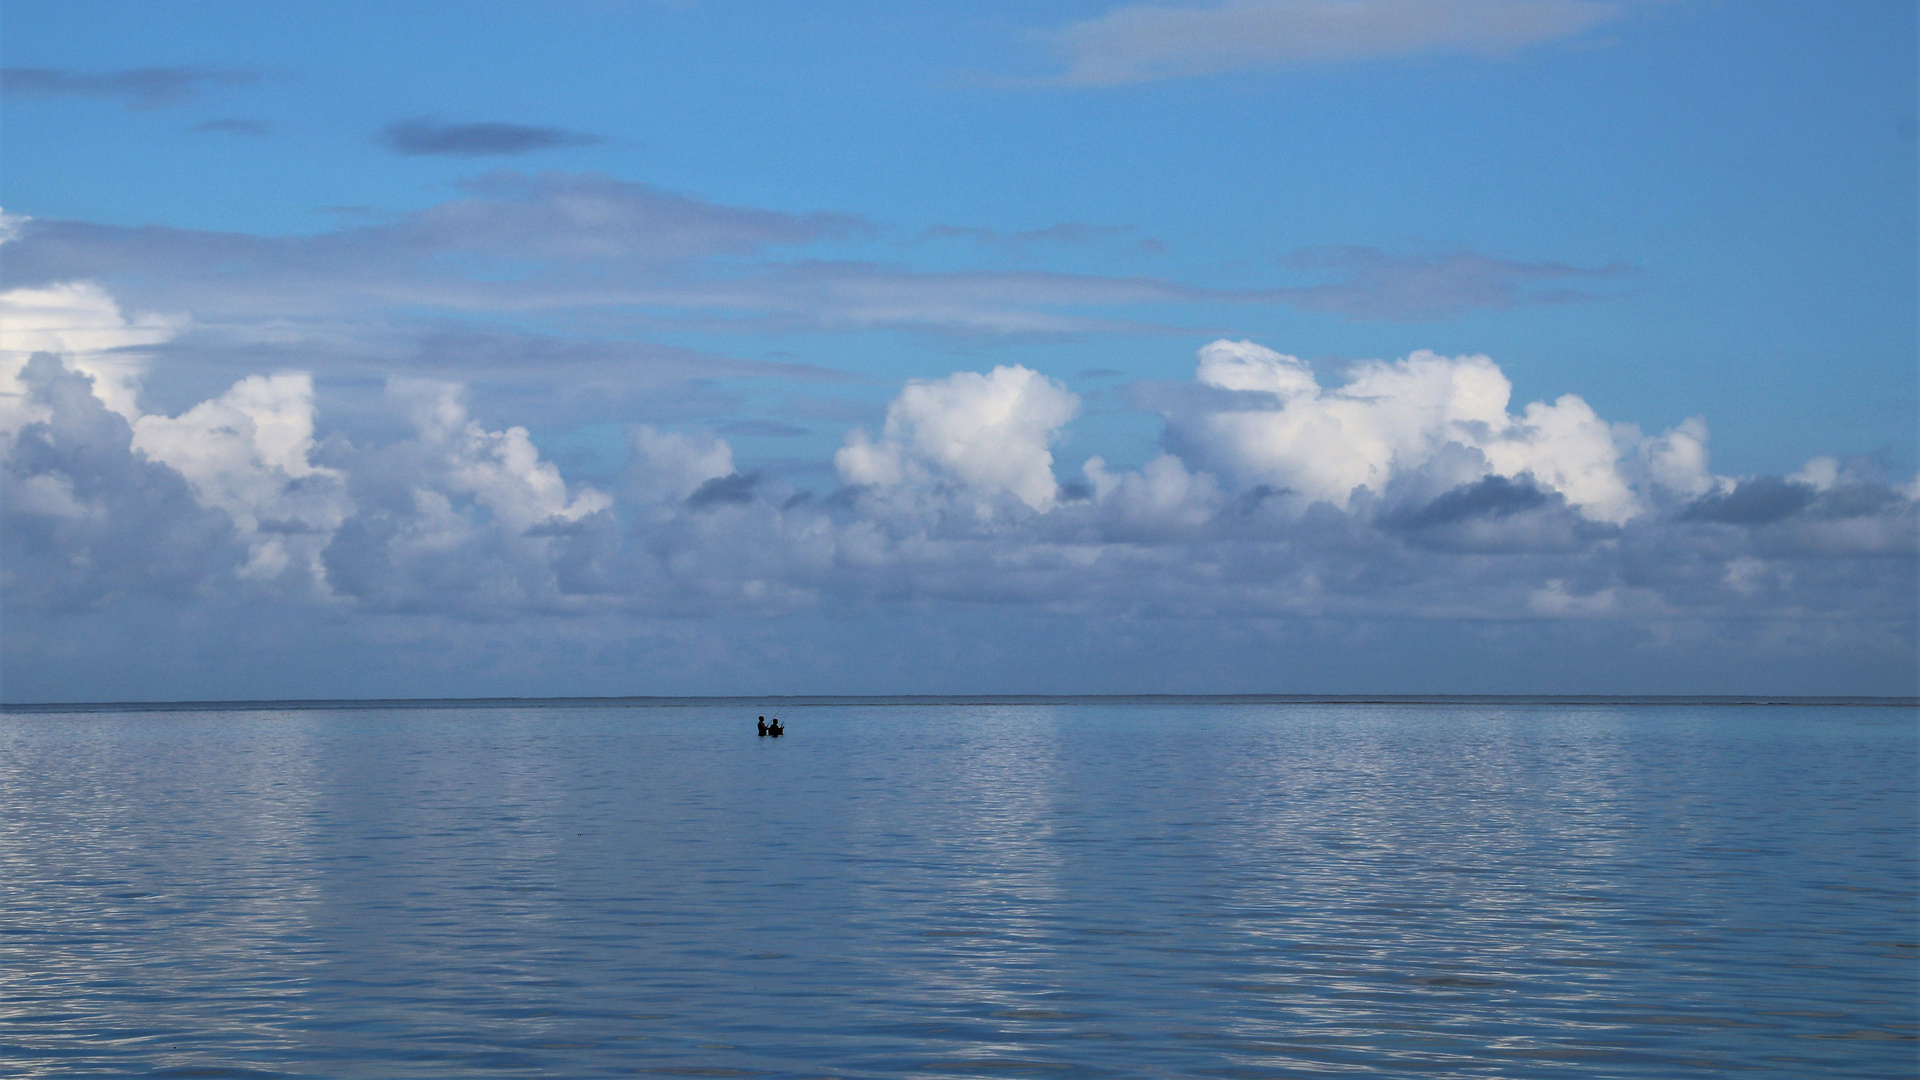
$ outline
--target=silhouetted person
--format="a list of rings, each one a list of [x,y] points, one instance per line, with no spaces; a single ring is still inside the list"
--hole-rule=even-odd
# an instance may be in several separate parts
[[[768,728],[767,734],[772,737],[779,737],[784,734],[784,728],[776,717]]]
[[[761,738],[769,735],[769,729],[764,716],[760,716],[757,723],[758,734]]]

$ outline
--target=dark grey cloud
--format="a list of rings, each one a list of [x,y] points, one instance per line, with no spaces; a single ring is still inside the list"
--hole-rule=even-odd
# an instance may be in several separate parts
[[[217,133],[248,136],[264,136],[272,133],[273,129],[271,124],[264,120],[240,118],[220,118],[206,121],[193,126],[192,131],[202,133]]]
[[[1903,501],[1900,494],[1884,484],[1857,482],[1839,485],[1818,495],[1810,506],[1810,513],[1827,519],[1844,520],[1879,515],[1895,508]]]
[[[744,504],[753,501],[755,490],[761,479],[758,473],[736,473],[709,480],[700,485],[685,501],[688,508],[696,510],[724,504]]]
[[[10,95],[37,97],[83,96],[125,99],[129,108],[145,110],[180,104],[194,99],[206,88],[248,86],[260,82],[260,75],[249,70],[188,67],[155,67],[88,73],[60,69],[8,67],[0,70],[0,91]]]
[[[1756,525],[1772,523],[1799,513],[1815,500],[1818,492],[1810,485],[1797,483],[1777,477],[1759,477],[1742,481],[1730,492],[1706,496],[1689,506],[1681,515],[1683,520],[1713,521],[1731,524]]]
[[[1759,556],[1771,558],[1838,558],[1867,557],[1911,559],[1920,543],[1920,510],[1909,493],[1870,477],[1868,463],[1853,462],[1844,481],[1823,488],[1798,479],[1773,476],[1747,477],[1729,489],[1697,499],[1680,508],[1672,517],[1677,527],[1694,526],[1720,536],[1720,543],[1739,543]]]
[[[1618,533],[1618,528],[1584,519],[1560,493],[1541,488],[1530,474],[1513,477],[1490,475],[1472,483],[1453,488],[1425,503],[1385,510],[1372,518],[1378,527],[1421,549],[1462,554],[1536,554],[1577,552]]]
[[[1474,483],[1454,488],[1420,506],[1385,516],[1382,522],[1392,528],[1417,529],[1456,523],[1472,518],[1508,516],[1518,512],[1539,509],[1554,501],[1565,501],[1537,486],[1530,475],[1511,478],[1499,475],[1489,475]]]
[[[449,156],[460,157],[511,156],[538,150],[595,145],[605,141],[600,136],[552,127],[499,122],[445,123],[433,117],[416,117],[395,122],[383,129],[379,141],[395,153],[413,156]]]

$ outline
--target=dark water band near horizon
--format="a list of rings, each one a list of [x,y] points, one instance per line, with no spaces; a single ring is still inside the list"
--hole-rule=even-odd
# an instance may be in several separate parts
[[[1186,699],[902,700],[672,701],[10,706],[0,711],[0,1071],[23,1076],[279,1076],[1258,1077],[1405,1074],[1439,1077],[1911,1077],[1920,1071],[1920,714],[1911,703],[1450,699],[1433,702]],[[787,738],[755,738],[757,713],[784,720]]]

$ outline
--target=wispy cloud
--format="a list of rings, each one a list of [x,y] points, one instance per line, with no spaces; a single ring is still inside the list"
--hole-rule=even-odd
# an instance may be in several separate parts
[[[1231,0],[1198,6],[1131,3],[1049,34],[1065,62],[1065,70],[1045,82],[1070,86],[1107,86],[1302,64],[1375,60],[1434,54],[1504,56],[1534,45],[1572,37],[1621,16],[1623,5],[1599,0]]]
[[[144,110],[176,105],[192,100],[207,88],[251,85],[261,81],[258,73],[249,70],[188,67],[151,67],[92,73],[43,68],[0,68],[0,90],[9,95],[33,97],[83,96],[125,99],[129,108]]]
[[[1297,253],[1284,261],[1289,269],[1326,273],[1338,279],[1326,284],[1278,291],[1278,296],[1303,309],[1340,313],[1354,320],[1419,321],[1452,318],[1473,310],[1503,310],[1523,305],[1578,302],[1597,299],[1598,295],[1563,284],[1572,281],[1616,278],[1636,273],[1632,267],[1614,265],[1589,269],[1556,262],[1523,262],[1467,251],[1420,254],[1391,253],[1374,247],[1357,246]]]
[[[264,136],[272,133],[272,125],[264,120],[240,118],[221,118],[206,121],[193,126],[192,131],[202,133],[217,133],[248,136]]]
[[[549,173],[531,177],[502,170],[463,184],[466,196],[385,222],[303,237],[275,237],[39,220],[27,224],[0,271],[13,285],[91,278],[119,278],[145,308],[189,309],[209,318],[295,320],[365,317],[396,308],[518,316],[557,311],[641,326],[819,329],[888,327],[989,335],[1139,330],[1148,327],[1087,308],[1189,301],[1250,302],[1243,294],[1151,278],[1002,270],[928,272],[882,263],[792,257],[811,244],[869,233],[872,227],[854,216],[829,213],[800,214],[715,204],[601,176]]]
[[[604,141],[601,136],[553,127],[497,122],[449,124],[430,117],[418,117],[394,122],[381,131],[380,142],[395,153],[412,156],[447,156],[460,157],[511,156],[544,149],[596,145]]]
[[[935,225],[925,230],[921,240],[967,240],[979,247],[1018,252],[1037,245],[1054,245],[1062,247],[1078,247],[1137,231],[1130,225],[1100,225],[1078,222],[1066,222],[1036,229],[1006,232],[986,227]]]
[[[499,171],[462,183],[463,196],[392,220],[304,237],[279,237],[38,219],[24,225],[0,272],[14,283],[153,274],[151,302],[233,314],[364,311],[394,304],[461,310],[483,307],[524,311],[556,307],[659,303],[670,297],[697,304],[703,291],[690,283],[693,270],[712,260],[759,256],[860,230],[865,224],[848,214],[800,214],[716,204],[603,176]]]
[[[1628,270],[1512,260],[1460,251],[1422,256],[1355,247],[1303,253],[1286,265],[1330,280],[1296,286],[1228,289],[1145,275],[1108,275],[1007,267],[1002,260],[1033,245],[1097,239],[1118,227],[1062,226],[1022,233],[948,227],[945,234],[975,241],[990,268],[932,271],[892,262],[814,258],[817,245],[872,240],[880,230],[856,216],[723,205],[593,174],[523,174],[503,169],[460,183],[460,198],[310,236],[277,237],[49,220],[28,221],[0,269],[0,281],[18,287],[86,279],[105,280],[145,310],[190,310],[207,325],[327,323],[330,335],[353,323],[374,327],[431,313],[515,319],[563,313],[580,326],[730,331],[892,329],[992,337],[1103,333],[1150,334],[1179,329],[1168,313],[1192,320],[1199,306],[1273,305],[1338,313],[1354,320],[1448,319],[1472,311],[1595,298],[1569,283],[1614,277]]]
[[[738,437],[761,438],[788,438],[804,436],[809,433],[806,429],[782,422],[761,420],[740,420],[727,423],[720,428],[720,434]]]

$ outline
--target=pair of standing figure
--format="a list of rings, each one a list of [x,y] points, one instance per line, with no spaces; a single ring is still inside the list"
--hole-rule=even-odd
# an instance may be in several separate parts
[[[784,728],[776,717],[770,725],[762,715],[758,721],[758,734],[762,737],[780,737],[784,732]]]

